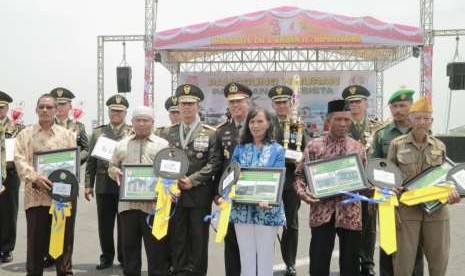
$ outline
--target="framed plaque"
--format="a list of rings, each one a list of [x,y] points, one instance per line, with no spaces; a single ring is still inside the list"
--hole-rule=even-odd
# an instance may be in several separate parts
[[[189,166],[189,161],[187,156],[184,151],[178,148],[173,147],[169,147],[161,150],[157,153],[154,159],[153,168],[155,175],[163,178],[170,179],[179,179],[187,173]]]
[[[446,178],[448,181],[452,181],[455,185],[457,190],[462,197],[465,196],[465,163],[463,163],[456,166],[449,171]]]
[[[78,180],[74,174],[67,170],[59,169],[59,170],[52,171],[48,177],[51,182],[53,183],[52,188],[49,192],[50,197],[56,201],[65,202],[69,202],[77,199],[78,192],[79,188]]]
[[[111,161],[112,156],[118,141],[102,136],[100,136],[97,140],[97,141],[92,151],[91,156],[106,161]]]
[[[368,188],[363,166],[358,154],[357,153],[326,159],[306,162],[304,165],[304,170],[306,177],[308,186],[315,198],[324,198],[337,195],[342,191],[351,192],[363,190]]]
[[[156,196],[155,187],[157,180],[157,178],[154,173],[152,164],[122,164],[122,171],[123,175],[120,187],[120,201],[156,201]]]
[[[236,202],[252,204],[257,204],[260,202],[266,202],[270,205],[279,205],[282,200],[282,194],[286,168],[279,168],[249,167],[247,168],[241,168],[239,178],[236,185],[234,201]]]
[[[239,164],[236,162],[231,162],[226,168],[223,173],[220,179],[218,187],[218,191],[219,195],[223,195],[225,190],[229,187],[236,184],[239,179],[241,169]]]
[[[455,165],[450,159],[446,158],[444,163],[438,166],[431,167],[427,169],[406,183],[404,186],[407,190],[413,190],[417,189],[431,186],[436,184],[442,182],[446,181],[447,175],[448,173]],[[423,207],[425,211],[429,214],[433,213],[435,211],[443,205],[438,201],[432,201],[430,202],[423,203]]]
[[[396,187],[400,187],[403,182],[402,172],[400,170],[395,164],[390,161],[386,159],[376,158],[368,161],[366,172],[367,178],[370,183],[375,186],[382,189],[385,188],[392,189]]]
[[[36,152],[33,155],[33,163],[34,167],[39,174],[43,175],[48,177],[53,171],[62,169],[67,170],[75,175],[77,179],[80,179],[80,164],[79,147],[74,147],[72,148],[67,148],[55,150]]]

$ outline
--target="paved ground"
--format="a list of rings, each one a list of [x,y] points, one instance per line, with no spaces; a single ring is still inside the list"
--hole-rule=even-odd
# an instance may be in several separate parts
[[[100,252],[99,247],[97,229],[96,207],[95,202],[87,203],[82,196],[78,204],[78,215],[76,225],[75,245],[74,258],[73,257],[75,275],[123,275],[121,270],[118,266],[102,271],[96,271],[95,266],[98,261]],[[464,275],[463,270],[463,264],[465,253],[465,230],[465,204],[458,204],[450,208],[452,221],[452,243],[450,255],[450,263],[447,275],[454,276]],[[0,275],[7,276],[25,275],[26,239],[26,224],[24,211],[21,209],[19,213],[18,222],[18,233],[17,248],[14,254],[14,262],[9,264],[2,264],[0,267]],[[299,275],[308,275],[308,250],[310,235],[308,228],[308,206],[302,206],[300,213],[300,239],[297,265]],[[209,267],[208,276],[215,276],[224,275],[223,248],[222,244],[215,244],[213,236],[214,232],[212,229],[209,250]],[[276,243],[275,256],[275,271],[274,276],[283,275],[282,271],[284,268],[280,256],[278,243]],[[338,270],[338,253],[337,247],[333,255],[331,270],[333,275],[339,275]],[[54,269],[48,269],[44,275],[55,275]],[[23,193],[20,194],[21,201],[20,205],[22,206],[22,201]],[[143,270],[146,267],[144,259]],[[378,252],[375,253],[377,258]]]

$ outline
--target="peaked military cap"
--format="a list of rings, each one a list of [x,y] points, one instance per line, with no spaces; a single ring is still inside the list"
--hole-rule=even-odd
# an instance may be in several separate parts
[[[272,101],[282,101],[291,99],[293,94],[293,90],[290,88],[286,86],[278,85],[279,86],[275,86],[269,90],[268,97],[271,98]]]
[[[237,100],[248,98],[252,95],[252,92],[249,87],[246,86],[239,83],[233,82],[228,84],[227,84],[224,89],[224,95],[228,101]]]
[[[1,91],[0,91],[0,107],[6,106],[14,100],[6,93]]]
[[[428,98],[423,96],[411,105],[409,112],[409,113],[420,112],[431,113],[433,112],[431,103],[429,102]]]
[[[401,89],[397,91],[389,98],[388,103],[389,104],[391,104],[400,101],[408,101],[412,102],[413,101],[413,97],[412,97],[415,92],[414,90],[402,88]]]
[[[175,96],[170,96],[165,102],[165,109],[169,112],[175,112],[179,111],[178,106],[178,98]]]
[[[129,103],[125,97],[121,95],[117,94],[112,96],[106,101],[106,105],[111,109],[116,110],[125,110],[129,107]]]
[[[70,102],[75,98],[75,95],[69,90],[65,88],[59,87],[55,88],[49,93],[57,100],[57,103],[61,103]]]
[[[176,95],[178,99],[179,102],[200,102],[204,99],[204,95],[201,89],[198,87],[194,85],[190,84],[183,84],[179,86],[178,86],[176,90]]]
[[[348,111],[350,110],[350,107],[347,101],[342,99],[338,99],[340,100],[335,100],[328,102],[327,112],[328,114],[333,112]]]
[[[370,96],[370,92],[364,87],[360,85],[352,85],[347,87],[343,90],[342,95],[343,99],[347,100],[356,99],[366,99]]]

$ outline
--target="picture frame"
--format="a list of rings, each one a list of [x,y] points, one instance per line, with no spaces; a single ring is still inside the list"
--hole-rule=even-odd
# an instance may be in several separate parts
[[[350,192],[354,192],[364,190],[368,188],[367,180],[362,162],[358,154],[354,153],[343,156],[339,156],[331,158],[312,161],[304,163],[304,170],[308,187],[315,198],[327,198],[338,195],[341,191]]]
[[[410,180],[403,187],[408,190],[413,190],[430,186],[440,182],[446,181],[447,175],[450,170],[455,166],[455,163],[446,157],[444,163],[440,165],[431,167],[427,169]],[[425,211],[429,214],[433,213],[440,208],[443,204],[438,201],[430,201],[422,204]]]
[[[120,193],[119,193],[121,201],[155,201],[157,197],[155,189],[156,185],[158,179],[154,172],[152,164],[123,164],[121,168],[123,173],[121,181],[120,189]]]
[[[53,171],[61,169],[69,171],[75,175],[78,180],[80,179],[80,162],[79,147],[70,147],[72,148],[67,148],[45,151],[35,152],[33,155],[33,165],[36,171],[40,174],[48,177]]]
[[[236,184],[234,202],[249,204],[257,204],[261,202],[266,202],[272,206],[277,206],[281,204],[282,200],[282,194],[285,177],[286,168],[249,167],[241,168],[239,178]]]
[[[239,179],[241,168],[238,162],[231,162],[225,169],[223,172],[221,177],[219,181],[218,190],[218,194],[222,196],[223,196],[228,189],[230,187],[236,184]]]
[[[457,190],[461,197],[465,197],[465,163],[462,163],[457,165],[448,172],[447,177],[446,179],[453,182],[454,183]]]
[[[103,136],[100,136],[97,140],[95,145],[90,156],[100,159],[104,161],[110,162],[114,151],[116,147],[116,146],[119,141]]]

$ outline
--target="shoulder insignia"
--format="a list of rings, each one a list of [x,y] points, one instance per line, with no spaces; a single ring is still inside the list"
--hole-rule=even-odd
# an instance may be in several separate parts
[[[100,125],[93,128],[95,129],[99,129],[104,127],[107,125],[103,124],[105,125]]]
[[[216,128],[212,126],[206,124],[202,124],[203,127],[207,129],[209,129],[215,131],[216,131]]]

